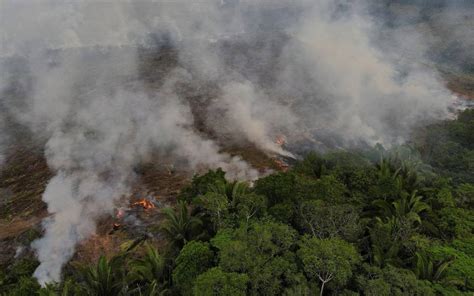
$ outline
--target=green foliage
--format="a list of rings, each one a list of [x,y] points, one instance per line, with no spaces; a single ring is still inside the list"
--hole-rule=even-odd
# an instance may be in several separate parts
[[[218,239],[212,242],[219,248],[219,266],[223,271],[230,272],[246,273],[249,277],[250,295],[273,295],[282,294],[286,287],[291,288],[301,284],[301,280],[298,280],[298,273],[294,255],[292,254],[291,250],[295,245],[297,233],[287,225],[269,221],[253,222],[249,227],[243,226],[231,233],[227,232],[222,232],[217,235]]]
[[[271,217],[280,222],[285,223],[291,222],[294,219],[296,211],[294,204],[291,202],[287,202],[283,203],[280,203],[275,205],[268,209],[268,213],[272,216]]]
[[[24,276],[19,278],[17,283],[13,286],[12,286],[7,290],[5,295],[14,296],[26,296],[35,295],[40,289],[40,287],[35,278],[29,277]]]
[[[443,175],[450,176],[457,183],[474,183],[474,174],[472,174],[474,167],[474,136],[472,131],[474,130],[474,109],[468,109],[458,114],[457,120],[452,120],[432,125],[425,130],[426,135],[415,140],[418,149],[423,152],[422,157],[425,161],[434,167],[437,171]]]
[[[355,247],[343,240],[337,238],[327,239],[320,239],[313,237],[303,237],[300,243],[300,249],[298,252],[298,256],[302,263],[304,271],[310,281],[321,281],[321,295],[323,295],[325,285],[330,282],[334,285],[342,286],[352,277],[352,273],[356,266],[360,261],[360,256]]]
[[[202,176],[194,176],[191,184],[180,193],[180,200],[175,207],[162,210],[161,232],[171,248],[159,251],[150,245],[145,246],[146,252],[131,254],[131,249],[108,260],[102,256],[96,266],[84,268],[67,267],[69,276],[64,283],[41,288],[31,276],[37,265],[36,261],[22,258],[0,271],[0,293],[10,295],[263,295],[471,295],[474,291],[474,190],[473,177],[474,153],[471,139],[473,112],[460,114],[459,119],[432,126],[415,144],[420,153],[407,145],[386,150],[381,146],[358,152],[337,151],[324,154],[311,153],[287,172],[279,172],[257,180],[252,188],[247,183],[226,181],[222,170],[210,171]],[[428,162],[433,168],[423,163],[421,159]]]
[[[320,200],[309,200],[301,203],[298,209],[298,225],[303,231],[321,239],[339,237],[351,241],[357,240],[358,236],[362,230],[359,221],[360,212],[355,206],[348,204],[334,204]]]
[[[447,257],[452,261],[446,273],[447,282],[465,289],[470,290],[474,290],[474,257],[472,253],[469,253],[469,249],[472,249],[472,245],[467,246],[459,241],[455,246],[448,246],[436,245],[429,249],[429,253],[433,256],[433,260],[440,261],[446,260]],[[456,245],[462,248],[457,250]],[[469,242],[472,242],[472,236]]]
[[[418,280],[413,272],[409,270],[395,267],[389,265],[381,269],[377,267],[364,264],[362,269],[363,273],[357,276],[357,282],[360,290],[363,291],[364,295],[396,295],[400,296],[405,295],[417,295],[421,296],[428,295],[435,295],[434,290],[423,281]]]
[[[474,184],[472,184],[464,183],[459,186],[456,191],[456,198],[459,205],[460,206],[467,208],[473,209],[474,207]]]
[[[252,218],[255,218],[261,216],[266,212],[266,208],[267,200],[264,195],[260,195],[253,193],[242,195],[237,198],[237,204],[236,208],[240,221],[244,221],[248,224]]]
[[[450,207],[439,209],[438,213],[439,217],[438,226],[441,232],[444,236],[459,238],[468,237],[473,235],[474,223],[474,211],[462,208]]]
[[[234,206],[238,198],[247,194],[251,191],[249,189],[247,183],[235,181],[230,183],[225,181],[218,181],[209,185],[208,190],[213,193],[218,194],[225,196],[230,203]]]
[[[22,291],[28,291],[30,288],[34,290],[34,287],[39,287],[33,284],[37,281],[31,278],[31,276],[38,265],[38,261],[27,257],[15,261],[8,269],[0,269],[0,293],[4,293],[8,292],[13,293],[13,292],[18,294],[11,294],[14,295],[28,295],[23,293]]]
[[[311,152],[305,157],[303,161],[299,162],[295,167],[294,170],[296,173],[305,175],[309,177],[317,178],[321,178],[325,174],[326,170],[327,162],[325,158],[315,152]]]
[[[194,176],[190,185],[182,190],[178,199],[182,201],[191,202],[195,198],[207,192],[210,186],[220,182],[225,183],[226,182],[225,177],[225,173],[221,168],[216,170],[211,170],[207,173],[200,176],[196,175]]]
[[[401,242],[408,239],[413,234],[411,227],[408,225],[400,223],[394,219],[384,222],[380,220],[369,230],[371,245],[370,253],[372,261],[376,266],[383,267],[390,264],[396,266],[401,265],[401,261],[398,255],[401,248]]]
[[[229,211],[230,203],[226,195],[210,191],[203,195],[199,196],[195,202],[196,205],[202,208],[209,214],[214,225],[215,230],[223,225],[223,220]]]
[[[161,224],[161,230],[167,238],[171,246],[175,247],[179,249],[185,244],[189,241],[193,239],[198,236],[200,230],[198,230],[202,223],[200,219],[191,215],[191,211],[189,210],[187,205],[183,202],[179,202],[175,210],[170,208],[166,208],[162,210],[165,217],[165,221]]]
[[[231,273],[222,271],[219,267],[215,267],[198,276],[194,284],[194,295],[199,296],[214,296],[223,295],[221,296],[233,295],[237,296],[242,295],[242,296],[246,295],[247,285],[249,279],[246,274],[242,274],[230,272]]]
[[[121,254],[113,257],[109,260],[103,256],[100,257],[96,266],[88,267],[83,269],[82,274],[84,276],[84,280],[83,284],[84,292],[88,295],[106,296],[113,295],[126,295],[127,288],[123,266],[125,256]]]
[[[271,207],[276,204],[291,200],[296,188],[296,175],[289,173],[277,173],[257,180],[255,183],[255,192],[262,195],[266,196],[268,200],[268,206]]]
[[[434,261],[426,252],[416,252],[416,258],[415,273],[418,278],[423,280],[427,280],[432,282],[436,282],[441,280],[445,278],[447,270],[450,264],[454,261],[454,257],[449,257],[438,261]]]
[[[204,194],[195,199],[194,203],[200,211],[203,214],[209,218],[213,225],[213,230],[216,231],[228,224],[232,224],[236,222],[244,222],[248,224],[250,219],[258,217],[265,213],[267,200],[263,195],[256,194],[250,189],[246,183],[240,182],[234,182],[230,183],[218,182],[218,183],[210,185],[208,191]]]
[[[375,200],[372,204],[379,209],[379,218],[386,221],[393,219],[402,223],[405,222],[412,224],[416,223],[421,224],[421,218],[420,214],[424,211],[430,210],[429,205],[422,201],[422,196],[417,195],[417,191],[413,191],[411,194],[405,193],[407,192],[402,192],[400,197],[394,201],[390,203],[385,200]]]
[[[196,241],[191,241],[184,246],[176,259],[176,266],[173,272],[173,282],[177,288],[178,288],[182,295],[191,295],[195,278],[212,266],[214,254],[210,249],[209,244],[207,243]]]
[[[142,291],[143,290],[148,291],[148,294],[158,293],[166,290],[165,286],[167,285],[165,271],[166,273],[166,261],[164,257],[160,255],[157,249],[150,244],[145,244],[146,252],[143,257],[132,260],[129,264],[130,271],[127,275],[127,280],[132,287],[138,287],[134,290]]]

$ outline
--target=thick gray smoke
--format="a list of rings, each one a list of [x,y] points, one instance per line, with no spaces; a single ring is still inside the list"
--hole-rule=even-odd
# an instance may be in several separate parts
[[[406,35],[390,29],[390,38],[381,38],[380,28],[385,28],[370,13],[369,2],[335,1],[200,1],[191,3],[176,1],[11,1],[2,1],[0,8],[0,91],[3,110],[0,116],[0,127],[8,119],[28,128],[43,143],[48,164],[56,174],[48,185],[43,196],[51,216],[44,221],[45,237],[33,242],[40,264],[34,275],[42,284],[60,280],[62,268],[74,254],[76,244],[95,232],[95,218],[113,211],[116,201],[127,194],[134,179],[134,166],[148,159],[152,153],[184,163],[188,170],[223,167],[228,178],[251,180],[258,177],[258,172],[241,159],[222,152],[222,146],[245,141],[270,154],[293,155],[274,143],[275,136],[285,135],[290,143],[305,139],[312,143],[323,143],[327,147],[382,143],[388,145],[405,140],[415,125],[445,116],[450,96],[435,72],[424,66],[424,42],[416,30]],[[177,52],[177,62],[170,71],[160,73],[153,85],[143,79],[142,52],[170,50]],[[404,60],[403,44],[416,48],[416,59]],[[0,147],[9,132],[5,129],[0,140]],[[198,121],[204,126],[204,133],[195,128]]]

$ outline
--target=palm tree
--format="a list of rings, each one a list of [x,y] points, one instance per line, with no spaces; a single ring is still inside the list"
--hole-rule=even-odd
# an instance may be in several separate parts
[[[376,223],[370,232],[370,237],[372,244],[371,252],[373,263],[380,267],[390,264],[395,266],[400,264],[400,260],[398,256],[400,249],[400,238],[402,237],[400,223],[393,217],[389,218],[386,222],[382,221],[378,216],[376,219]]]
[[[386,249],[385,249],[378,245],[374,244],[372,246],[372,256],[374,264],[380,267],[381,267],[385,266],[389,264],[394,265],[398,265],[399,263],[398,254],[400,249],[400,245],[397,243],[393,243]]]
[[[83,273],[85,277],[84,285],[85,293],[88,295],[107,296],[114,295],[126,295],[127,287],[124,277],[124,272],[123,267],[125,254],[121,254],[113,257],[109,260],[104,256],[100,257],[97,265],[83,270]]]
[[[176,211],[170,208],[166,208],[162,210],[165,216],[165,220],[161,226],[161,230],[168,239],[170,244],[173,246],[180,248],[195,237],[197,225],[198,226],[202,225],[202,221],[198,218],[191,215],[191,211],[188,210],[186,203],[181,201],[177,204]]]
[[[214,184],[209,186],[209,191],[218,194],[226,196],[228,200],[231,204],[231,206],[235,206],[236,202],[237,202],[238,198],[249,193],[250,191],[247,183],[235,181],[231,183],[225,182],[217,182]]]
[[[405,190],[411,192],[415,190],[420,183],[421,179],[419,172],[426,172],[428,169],[419,159],[418,155],[410,156],[416,151],[410,151],[411,155],[404,159],[400,156],[399,151],[387,157],[381,157],[380,162],[376,166],[379,178],[390,178],[395,181],[399,190]]]
[[[128,276],[129,282],[133,283],[138,287],[131,291],[131,293],[137,292],[141,295],[160,295],[167,290],[163,288],[167,285],[165,278],[166,261],[164,257],[159,254],[157,249],[150,244],[146,244],[146,255],[142,258],[133,260],[130,264],[130,272]]]
[[[410,192],[416,190],[420,182],[420,175],[418,174],[419,168],[421,164],[419,161],[412,161],[406,160],[401,162],[401,166],[399,172],[398,183],[399,181],[399,187],[404,189]]]
[[[409,194],[402,191],[400,198],[396,200],[391,203],[385,200],[377,200],[373,202],[373,205],[379,209],[379,217],[386,220],[393,217],[399,221],[407,221],[412,224],[416,222],[417,223],[421,224],[421,219],[420,215],[422,212],[430,210],[429,205],[422,201],[423,197],[418,195],[416,190]]]
[[[379,178],[386,178],[384,177],[395,179],[397,178],[400,172],[401,168],[396,166],[397,159],[393,157],[381,157],[379,162],[376,166]]]
[[[454,262],[454,258],[450,257],[438,261],[434,261],[428,256],[426,252],[416,252],[416,258],[415,273],[418,278],[423,280],[427,280],[433,282],[440,281],[446,278],[446,274],[448,267]]]

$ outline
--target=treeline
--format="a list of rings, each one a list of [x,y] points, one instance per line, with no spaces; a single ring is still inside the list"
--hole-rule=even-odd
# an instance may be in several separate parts
[[[432,125],[418,132],[414,140],[415,146],[420,153],[423,160],[434,168],[436,172],[446,177],[451,178],[453,182],[458,184],[468,182],[474,184],[474,109],[468,109],[458,115],[456,120],[443,121]]]
[[[221,170],[194,177],[191,184],[181,192],[177,206],[163,210],[165,218],[159,231],[168,240],[167,248],[158,250],[150,243],[139,239],[112,258],[101,257],[96,266],[78,266],[68,272],[63,283],[41,289],[31,276],[32,266],[16,265],[1,276],[0,283],[6,295],[261,295],[470,295],[474,293],[474,188],[472,170],[462,161],[472,157],[474,112],[467,110],[457,120],[433,126],[421,143],[416,143],[418,150],[407,146],[398,147],[388,151],[379,146],[371,150],[354,152],[338,151],[323,155],[311,153],[287,172],[279,172],[258,180],[253,184],[226,181]]]

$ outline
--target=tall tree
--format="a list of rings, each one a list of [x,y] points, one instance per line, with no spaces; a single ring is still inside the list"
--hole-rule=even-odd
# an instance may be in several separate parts
[[[130,270],[127,276],[128,280],[133,286],[137,286],[136,288],[132,287],[131,288],[141,292],[144,290],[149,291],[148,294],[158,293],[165,291],[165,287],[167,284],[165,276],[166,262],[165,258],[159,254],[157,249],[150,244],[146,244],[146,252],[144,256],[140,258],[132,260],[129,264]]]
[[[352,275],[352,272],[357,264],[361,261],[358,253],[354,246],[338,238],[328,239],[321,239],[306,236],[301,240],[298,255],[303,265],[304,271],[309,280],[319,280],[321,283],[320,295],[323,295],[326,284],[333,283],[341,287],[345,284]]]
[[[230,295],[235,296],[243,296],[247,295],[246,291],[249,278],[246,274],[242,274],[231,272],[226,272],[222,271],[219,267],[215,267],[198,276],[195,281],[193,290],[195,296],[226,296]]]
[[[191,215],[191,212],[188,208],[185,202],[179,202],[175,210],[168,208],[163,209],[163,213],[165,217],[165,221],[163,223],[160,230],[164,233],[171,245],[176,247],[180,249],[185,244],[196,236],[198,232],[198,227],[203,223],[200,219]]]
[[[210,248],[208,243],[197,241],[193,241],[186,244],[181,251],[176,259],[176,266],[173,271],[173,283],[178,288],[182,295],[192,295],[192,290],[196,277],[211,267],[213,263],[214,253]]]

